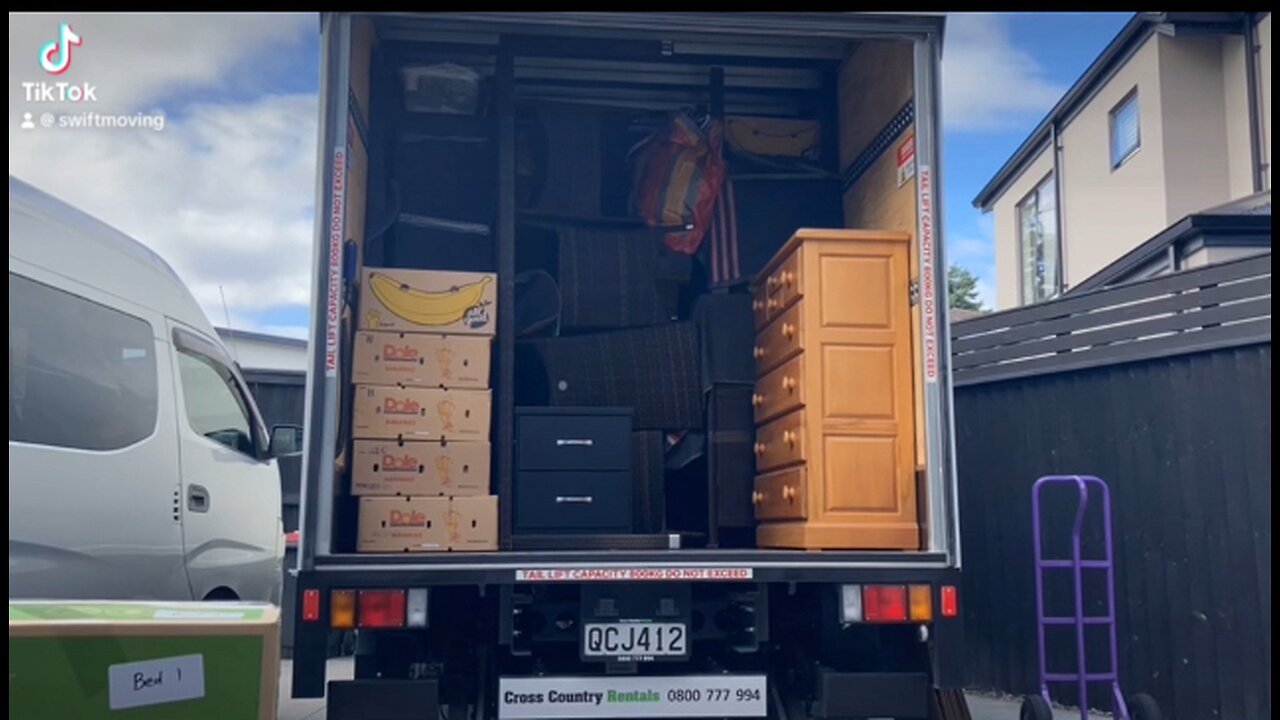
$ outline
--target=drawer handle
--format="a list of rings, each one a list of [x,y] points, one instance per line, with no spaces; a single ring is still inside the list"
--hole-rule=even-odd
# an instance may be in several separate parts
[[[764,501],[764,494],[759,491],[753,491],[752,496],[752,503],[755,505],[761,505]]]
[[[752,403],[753,407],[760,407],[764,402],[764,396],[760,394],[756,393],[752,395]]]
[[[756,359],[760,359],[764,356],[765,352],[764,348],[756,345],[753,349],[753,357]]]
[[[766,302],[767,309],[772,310],[776,309],[779,305],[779,301],[775,298],[769,298]]]
[[[767,287],[771,289],[775,287],[779,284],[779,277],[772,275],[767,278],[766,283]]]
[[[795,487],[788,485],[784,485],[782,489],[782,497],[787,500],[790,500],[795,498],[797,494],[797,491]]]
[[[784,376],[782,380],[782,385],[783,389],[788,391],[792,390],[796,387],[797,383],[796,379],[788,376]]]
[[[556,496],[554,501],[558,504],[589,504],[593,503],[593,496]]]
[[[587,438],[557,438],[555,442],[557,447],[573,446],[580,447],[592,447],[594,443],[593,439]]]
[[[795,274],[791,271],[787,270],[782,272],[781,277],[783,285],[790,287],[795,279]]]
[[[797,438],[796,432],[789,430],[783,432],[783,442],[790,446],[794,448]]]
[[[796,331],[795,325],[790,323],[784,322],[781,326],[781,331],[783,336],[788,339],[792,338]]]
[[[760,442],[756,442],[754,446],[754,450],[756,455],[762,455],[765,450],[765,444]]]
[[[765,306],[763,302],[757,299],[758,300],[753,300],[752,305],[753,311],[760,312]]]

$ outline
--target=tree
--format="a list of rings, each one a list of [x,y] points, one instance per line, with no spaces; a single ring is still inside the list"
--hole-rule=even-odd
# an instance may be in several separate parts
[[[987,312],[978,294],[978,278],[968,269],[958,265],[950,265],[948,272],[948,288],[951,308],[970,310],[980,312]]]

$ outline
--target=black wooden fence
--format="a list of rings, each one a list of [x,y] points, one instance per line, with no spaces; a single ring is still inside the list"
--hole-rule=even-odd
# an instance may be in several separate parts
[[[955,364],[957,443],[964,559],[968,661],[972,686],[1022,694],[1036,690],[1037,678],[1030,489],[1035,478],[1048,474],[1093,474],[1109,481],[1113,494],[1119,670],[1124,691],[1153,693],[1169,718],[1271,718],[1271,416],[1270,253],[1260,256],[1066,298],[956,324],[952,329]],[[1049,551],[1063,555],[1075,497],[1050,496],[1044,534]],[[1050,669],[1074,670],[1075,653],[1064,628],[1048,642]],[[1069,585],[1058,580],[1047,585],[1047,604],[1054,612],[1070,612]],[[1089,638],[1090,671],[1107,669],[1101,636]],[[1086,583],[1089,613],[1104,614],[1102,587]],[[1086,550],[1098,551],[1097,530],[1086,535]],[[1091,695],[1091,705],[1110,708],[1104,692]],[[1071,703],[1072,688],[1059,686],[1058,698]]]

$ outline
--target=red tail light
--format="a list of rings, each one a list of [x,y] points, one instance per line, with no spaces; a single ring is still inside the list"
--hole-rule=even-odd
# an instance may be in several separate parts
[[[956,617],[958,614],[958,591],[956,586],[946,585],[941,587],[941,596],[940,603],[941,615],[945,617]]]
[[[901,585],[868,585],[863,588],[863,617],[865,622],[902,622],[908,619],[908,600],[906,587]]]
[[[358,596],[358,627],[363,628],[396,628],[405,626],[406,610],[406,596],[404,590],[360,590]]]
[[[303,593],[302,610],[302,621],[311,622],[320,620],[320,592],[316,589],[305,589]]]

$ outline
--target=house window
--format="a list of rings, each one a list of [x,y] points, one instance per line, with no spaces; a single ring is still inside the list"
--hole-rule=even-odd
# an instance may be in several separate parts
[[[1111,166],[1113,170],[1118,168],[1137,152],[1140,146],[1139,110],[1136,87],[1110,112],[1110,132]]]
[[[1051,173],[1017,205],[1018,229],[1021,271],[1021,294],[1022,304],[1030,304],[1053,297],[1058,293],[1060,253],[1059,239],[1057,235],[1056,199],[1054,184],[1054,177]]]

